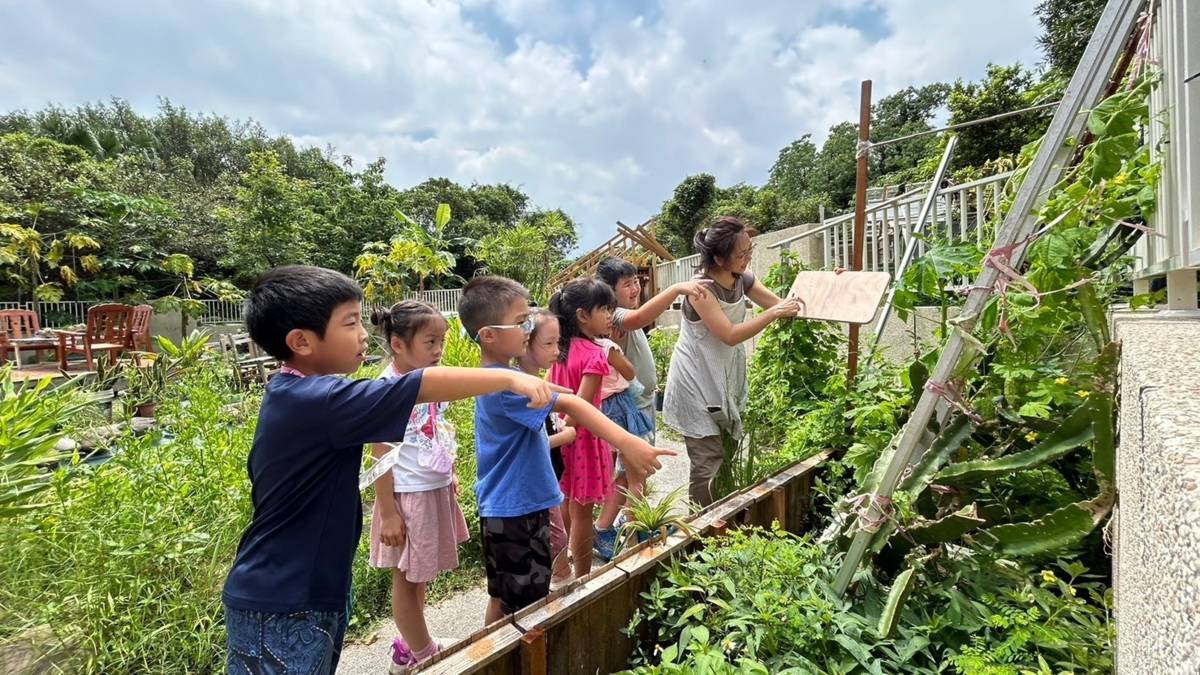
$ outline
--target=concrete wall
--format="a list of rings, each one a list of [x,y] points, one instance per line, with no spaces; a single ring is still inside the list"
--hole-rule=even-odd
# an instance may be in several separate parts
[[[1173,320],[1151,312],[1116,314],[1113,328],[1123,347],[1120,369],[1119,442],[1117,460],[1118,507],[1115,519],[1114,562],[1118,672],[1124,674],[1200,673],[1200,318]]]
[[[162,335],[174,342],[178,343],[183,335],[181,316],[180,312],[155,312],[152,318],[150,327],[151,335]],[[194,320],[188,320],[188,332],[201,328],[212,337],[222,334],[239,333],[246,332],[243,324],[208,324],[200,325]]]

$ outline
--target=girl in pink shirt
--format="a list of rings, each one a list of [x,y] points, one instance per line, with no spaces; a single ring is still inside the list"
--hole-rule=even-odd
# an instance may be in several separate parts
[[[592,277],[570,281],[550,299],[550,310],[560,318],[560,359],[550,368],[549,382],[568,388],[597,408],[601,406],[601,382],[610,369],[606,352],[596,341],[609,332],[616,301],[612,288]],[[559,484],[566,498],[570,548],[574,561],[576,577],[580,577],[590,572],[594,531],[592,513],[594,504],[601,503],[613,492],[614,466],[612,453],[604,442],[584,428],[578,428],[576,441],[563,447],[564,472]]]

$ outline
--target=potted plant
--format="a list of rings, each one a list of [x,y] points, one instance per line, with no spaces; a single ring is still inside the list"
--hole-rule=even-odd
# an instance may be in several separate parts
[[[166,388],[171,365],[169,359],[154,354],[141,354],[136,362],[126,369],[127,388],[125,392],[129,408],[133,408],[139,417],[154,417],[157,402]]]
[[[679,334],[678,329],[658,328],[650,333],[648,338],[656,369],[658,385],[655,400],[656,410],[662,412],[668,370],[673,350]]]
[[[618,540],[624,542],[636,537],[638,544],[645,541],[660,542],[677,530],[690,535],[693,531],[688,523],[689,516],[686,506],[679,503],[684,499],[685,486],[680,486],[656,502],[651,502],[648,489],[643,495],[635,495],[625,492],[628,502],[629,519],[622,527]]]

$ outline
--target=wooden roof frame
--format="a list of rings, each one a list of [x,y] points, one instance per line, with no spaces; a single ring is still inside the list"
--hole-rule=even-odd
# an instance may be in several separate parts
[[[648,268],[648,285],[652,294],[657,292],[654,266],[660,261],[668,261],[676,259],[655,237],[651,229],[655,219],[651,218],[634,229],[617,220],[617,233],[603,244],[581,256],[553,277],[548,284],[549,289],[553,291],[572,279],[592,274],[600,261],[609,256],[620,257],[640,268]]]

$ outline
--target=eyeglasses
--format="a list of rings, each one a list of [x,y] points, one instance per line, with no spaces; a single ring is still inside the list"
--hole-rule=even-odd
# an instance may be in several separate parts
[[[479,339],[479,333],[484,329],[502,329],[517,328],[521,329],[524,333],[528,334],[532,332],[536,326],[536,322],[533,316],[528,316],[523,322],[515,324],[495,325],[490,325],[482,326],[476,334],[474,338],[477,343]]]
[[[741,252],[735,252],[734,257],[740,260],[749,260],[752,256],[754,248],[752,246]]]

